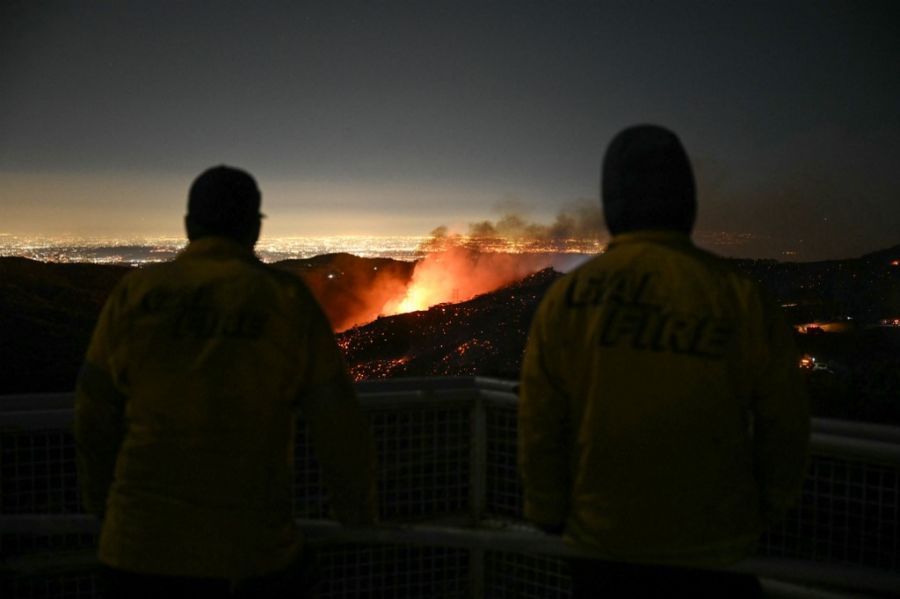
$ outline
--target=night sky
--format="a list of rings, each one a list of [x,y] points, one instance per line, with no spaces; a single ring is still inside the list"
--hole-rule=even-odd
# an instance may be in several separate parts
[[[425,234],[441,224],[464,231],[468,222],[498,218],[511,209],[535,221],[548,222],[558,210],[582,200],[597,202],[600,163],[606,143],[623,127],[640,122],[660,123],[679,133],[697,170],[700,208],[698,231],[753,234],[746,246],[720,246],[719,252],[777,258],[790,249],[802,260],[848,257],[900,243],[900,2],[396,2],[70,2],[2,0],[0,16],[0,233],[125,235],[152,234],[179,235],[187,187],[198,172],[220,162],[244,167],[256,175],[264,194],[265,235]]]

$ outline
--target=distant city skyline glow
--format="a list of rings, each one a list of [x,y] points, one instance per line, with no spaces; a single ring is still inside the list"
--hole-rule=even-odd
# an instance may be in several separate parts
[[[317,4],[205,2],[155,3],[129,0],[108,4],[6,0],[0,12],[0,233],[36,236],[180,236],[187,186],[202,169],[224,163],[248,169],[258,180],[264,196],[264,239],[311,235],[427,235],[440,225],[464,234],[471,224],[512,214],[545,226],[570,205],[587,202],[598,206],[599,165],[607,142],[622,128],[641,121],[663,124],[679,134],[693,162],[698,183],[697,243],[731,255],[810,260],[851,257],[900,243],[900,111],[898,3],[877,1],[708,3],[610,2],[373,3],[341,1]]]

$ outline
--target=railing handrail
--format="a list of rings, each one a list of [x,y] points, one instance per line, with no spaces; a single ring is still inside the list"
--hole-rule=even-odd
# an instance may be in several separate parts
[[[487,551],[508,551],[555,557],[597,557],[564,544],[560,538],[537,532],[521,522],[486,519],[482,509],[485,499],[486,422],[491,410],[501,409],[507,414],[517,403],[517,382],[475,377],[436,377],[369,381],[357,384],[361,404],[368,410],[436,408],[471,409],[473,439],[470,460],[470,499],[472,515],[451,527],[449,521],[348,529],[326,520],[298,520],[309,541],[326,544],[353,543],[438,545],[467,548],[474,554]],[[815,418],[812,422],[811,452],[818,456],[856,459],[895,466],[900,464],[900,427]],[[733,569],[786,580],[802,580],[863,590],[883,592],[900,588],[900,572],[869,567],[773,557],[755,557],[739,563]],[[70,429],[74,416],[74,392],[0,396],[0,431]],[[0,529],[9,532],[60,534],[96,531],[97,521],[87,514],[0,514]],[[40,558],[24,557],[5,564],[0,569],[28,569],[34,565],[43,572],[53,564],[41,564]],[[79,553],[73,559],[89,559]],[[469,527],[475,521],[479,528]]]
[[[296,519],[305,540],[315,547],[345,544],[435,546],[537,555],[559,558],[609,558],[566,544],[560,536],[549,535],[529,526],[521,524],[501,529],[481,528],[467,528],[459,525],[425,524],[398,524],[367,527],[345,527],[334,521],[321,519]],[[806,582],[813,580],[822,585],[875,593],[890,592],[900,588],[900,573],[866,567],[819,563],[796,559],[760,557],[756,556],[745,559],[725,569],[730,571],[752,573],[761,577],[796,582]],[[95,534],[99,532],[99,522],[94,516],[80,514],[62,515],[21,515],[0,517],[0,527],[7,533],[25,532],[47,534]],[[95,550],[87,549],[68,553],[50,560],[37,556],[27,556],[10,560],[0,565],[0,570],[35,576],[69,567],[89,567],[97,564]]]
[[[447,376],[445,377],[410,377],[394,379],[360,381],[355,384],[356,391],[363,397],[372,396],[407,394],[411,397],[419,397],[436,393],[443,393],[463,391],[489,391],[507,393],[513,398],[519,382],[510,380],[486,377],[462,376]],[[0,395],[0,412],[63,410],[73,408],[75,396],[74,390],[65,392],[45,392],[10,394]]]
[[[397,379],[362,381],[356,385],[361,404],[367,408],[383,408],[442,403],[467,403],[478,397],[484,399],[488,405],[514,406],[517,401],[516,390],[519,384],[515,381],[483,377],[412,377]],[[811,447],[813,451],[827,455],[840,455],[900,465],[900,427],[828,418],[811,418]],[[16,426],[33,429],[46,425],[63,427],[71,423],[74,398],[74,392],[0,395],[0,427]]]

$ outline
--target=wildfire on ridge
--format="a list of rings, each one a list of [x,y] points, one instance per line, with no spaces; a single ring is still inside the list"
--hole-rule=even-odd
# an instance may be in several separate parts
[[[375,264],[368,260],[349,255],[335,255],[319,261],[311,260],[283,266],[302,276],[323,309],[336,332],[366,324],[380,317],[425,310],[439,304],[458,303],[495,290],[548,267],[564,272],[569,270],[587,258],[588,253],[550,251],[513,253],[483,250],[473,245],[450,245],[427,253],[415,263],[388,260]]]
[[[411,279],[403,294],[387,302],[382,309],[382,315],[391,315],[421,310],[443,303],[457,303],[497,289],[547,267],[566,268],[574,260],[547,253],[487,253],[461,246],[451,246],[440,251],[426,255],[416,266]]]
[[[544,225],[527,221],[517,214],[508,212],[497,222],[484,221],[470,224],[468,235],[451,234],[445,226],[434,229],[429,239],[420,246],[426,256],[417,264],[403,295],[385,303],[381,314],[390,315],[422,310],[441,303],[457,303],[494,290],[547,267],[568,270],[579,258],[564,259],[565,255],[588,255],[602,252],[603,248],[598,232],[602,230],[602,216],[598,205],[593,202],[580,202],[559,212],[551,225]]]
[[[589,203],[576,205],[560,212],[552,224],[546,225],[530,222],[509,212],[496,222],[485,221],[470,224],[468,235],[451,233],[443,226],[436,228],[418,248],[421,257],[410,270],[386,265],[384,269],[348,264],[335,275],[330,273],[320,279],[307,276],[308,281],[337,332],[370,322],[378,317],[425,310],[437,304],[462,302],[512,283],[547,267],[565,272],[584,260],[586,256],[601,253],[605,244],[599,235],[601,219],[599,205]]]

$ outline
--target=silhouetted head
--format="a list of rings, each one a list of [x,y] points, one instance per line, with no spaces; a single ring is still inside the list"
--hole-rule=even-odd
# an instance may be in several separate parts
[[[612,235],[641,229],[674,230],[690,234],[694,224],[696,212],[695,183],[689,159],[678,137],[667,129],[653,125],[640,125],[625,129],[610,142],[603,161],[601,191],[605,220]]]
[[[259,236],[262,214],[260,213],[261,195],[254,178],[248,173],[242,170],[222,165],[206,170],[195,179],[190,189],[188,199],[188,211],[185,220],[189,240],[193,240],[212,235],[228,237],[252,248]]]

